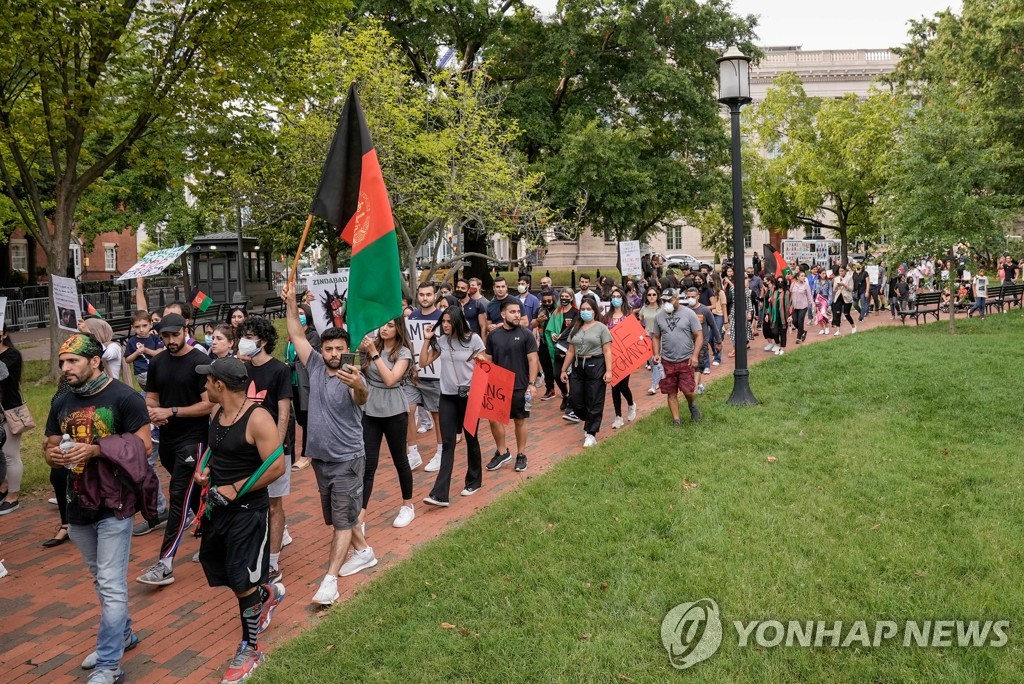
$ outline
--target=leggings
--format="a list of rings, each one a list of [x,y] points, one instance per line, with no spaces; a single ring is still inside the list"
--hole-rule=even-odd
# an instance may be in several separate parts
[[[478,438],[479,430],[477,424],[476,434],[472,434],[463,427],[468,399],[454,395],[442,394],[439,401],[439,419],[441,424],[442,446],[441,466],[430,495],[434,500],[448,502],[449,497],[457,435],[462,431],[467,451],[467,468],[464,485],[469,489],[479,489],[482,485],[482,457]]]
[[[67,468],[59,467],[61,468],[51,468],[50,476],[49,480],[53,488],[58,506],[61,524],[68,525],[67,512]]]
[[[362,508],[366,509],[371,495],[376,471],[378,466],[382,439],[386,439],[393,463],[397,472],[403,500],[412,499],[413,490],[412,475],[406,451],[406,438],[409,417],[409,413],[401,413],[387,417],[374,417],[364,414],[362,421],[363,436],[366,459],[363,480]]]
[[[10,431],[9,425],[5,422],[4,426],[4,430],[6,434],[6,440],[3,444],[3,453],[7,468],[6,479],[8,483],[8,490],[10,494],[17,494],[20,490],[21,483],[23,475],[23,464],[20,452],[22,435],[13,435]]]
[[[561,368],[563,368],[565,359],[565,354],[559,351],[556,351],[554,368],[558,371],[553,373],[555,381],[562,397],[566,397],[568,395],[569,391],[568,385],[560,379],[561,372]]]
[[[539,354],[540,365],[543,372],[545,384],[545,389],[547,393],[553,393],[556,379],[560,374],[560,370],[556,373],[553,367],[553,362],[546,343],[542,341],[540,345]]]
[[[807,308],[793,309],[793,319],[797,334],[797,339],[802,340],[806,338],[805,321],[808,309]]]
[[[632,393],[629,387],[629,381],[630,377],[628,375],[617,384],[612,386],[612,398],[615,416],[622,417],[621,405],[621,401],[624,396],[627,402],[627,406],[632,406],[634,402]]]
[[[846,302],[842,297],[833,302],[832,309],[833,314],[832,325],[838,330],[841,324],[841,316],[844,316],[851,326],[856,326],[851,314],[852,306],[852,302]]]

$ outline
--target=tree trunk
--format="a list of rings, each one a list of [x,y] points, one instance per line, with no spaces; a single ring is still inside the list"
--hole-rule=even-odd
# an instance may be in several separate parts
[[[848,233],[847,229],[843,223],[841,223],[835,230],[839,235],[841,243],[841,264],[844,268],[848,268],[849,259],[848,258]]]
[[[949,312],[949,334],[956,334],[955,316],[956,306],[958,298],[954,289],[956,272],[955,262],[949,270],[949,277],[947,283],[950,291]]]
[[[477,257],[470,257],[469,265],[464,271],[465,277],[476,277],[481,279],[485,290],[490,290],[493,285],[493,277],[487,265],[487,260]],[[474,227],[469,227],[464,233],[464,252],[476,252],[484,254],[488,253],[488,244],[486,232]]]
[[[57,207],[53,220],[51,237],[47,251],[47,275],[65,276],[69,262],[70,252],[69,248],[75,208],[78,199],[62,197],[58,186]],[[54,380],[59,377],[59,350],[65,339],[69,336],[69,332],[58,328],[55,306],[53,299],[52,279],[51,281],[49,307],[48,305],[51,357],[51,372],[45,379]]]

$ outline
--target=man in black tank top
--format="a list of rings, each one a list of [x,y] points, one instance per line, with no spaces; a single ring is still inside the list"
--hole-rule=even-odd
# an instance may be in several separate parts
[[[209,455],[195,480],[204,490],[205,508],[201,522],[200,560],[210,586],[228,586],[237,596],[242,627],[242,639],[222,681],[233,682],[246,680],[265,658],[257,645],[257,638],[269,625],[274,611],[286,594],[282,583],[269,584],[269,498],[266,487],[285,472],[285,464],[276,423],[268,411],[246,397],[249,378],[245,364],[229,356],[195,368],[196,373],[206,376],[206,390],[210,399],[222,406],[209,426]]]

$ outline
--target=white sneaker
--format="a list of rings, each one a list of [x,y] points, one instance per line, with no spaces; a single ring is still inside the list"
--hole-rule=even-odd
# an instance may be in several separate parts
[[[346,577],[357,573],[364,569],[370,568],[377,565],[378,561],[373,552],[371,546],[365,549],[359,550],[353,550],[349,557],[342,566],[339,572],[339,577]]]
[[[418,446],[414,445],[408,449],[407,457],[411,471],[422,465],[422,458],[418,451]]]
[[[626,425],[621,416],[616,416],[614,421],[612,425],[612,429],[618,429]]]
[[[292,543],[293,539],[288,530],[287,524],[283,530],[282,539],[282,548]]]
[[[703,374],[705,375],[709,375],[711,374],[711,370],[710,368],[706,368],[703,370]]]
[[[597,445],[596,436],[588,433],[585,438],[583,445],[586,448],[593,447]]]
[[[436,453],[427,464],[424,469],[425,472],[436,472],[440,470],[441,466],[441,445],[438,445]]]
[[[312,603],[329,606],[335,603],[339,598],[339,594],[337,586],[337,577],[327,574],[323,579],[317,591],[312,599]]]
[[[855,326],[853,326],[851,333],[852,334],[856,334],[857,332],[857,327]]]
[[[784,349],[780,348],[775,352],[776,357],[777,356],[780,356],[784,354]]]
[[[699,383],[697,387],[696,392],[699,394],[703,394],[705,387],[703,383]]]
[[[398,528],[403,528],[409,525],[415,517],[414,507],[411,505],[407,506],[402,506],[398,515],[393,522],[393,527]]]
[[[719,361],[713,361],[712,364],[714,366],[719,366],[721,365]]]
[[[637,415],[637,408],[636,404],[633,404],[628,407],[627,420],[631,422],[635,420]]]
[[[766,344],[763,349],[765,351],[773,351],[773,345],[771,344]]]
[[[830,328],[826,327],[823,334],[827,336],[828,335],[830,334]]]
[[[778,345],[774,344],[771,347],[770,351],[774,353],[778,352],[780,348]]]
[[[832,336],[837,337],[841,335],[841,333],[838,329],[834,334],[834,335]]]
[[[647,390],[647,395],[655,395],[657,391],[655,387],[652,387]]]
[[[424,410],[423,413],[423,418],[420,422],[420,424],[417,429],[417,432],[421,434],[425,433],[433,429],[433,422],[430,416],[430,413]]]

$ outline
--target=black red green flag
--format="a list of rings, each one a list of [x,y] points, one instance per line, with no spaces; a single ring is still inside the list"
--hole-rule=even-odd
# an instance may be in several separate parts
[[[85,317],[103,318],[102,316],[90,301],[87,297],[83,296],[83,300],[85,305]]]
[[[350,88],[324,167],[322,177],[309,213],[323,219],[340,230],[340,237],[352,246],[352,252],[346,321],[354,348],[368,332],[402,315],[401,273],[397,239],[391,207],[377,155],[353,84]]]
[[[785,277],[791,277],[792,271],[784,258],[773,245],[766,243],[763,244],[764,262],[764,272],[774,278]]]

